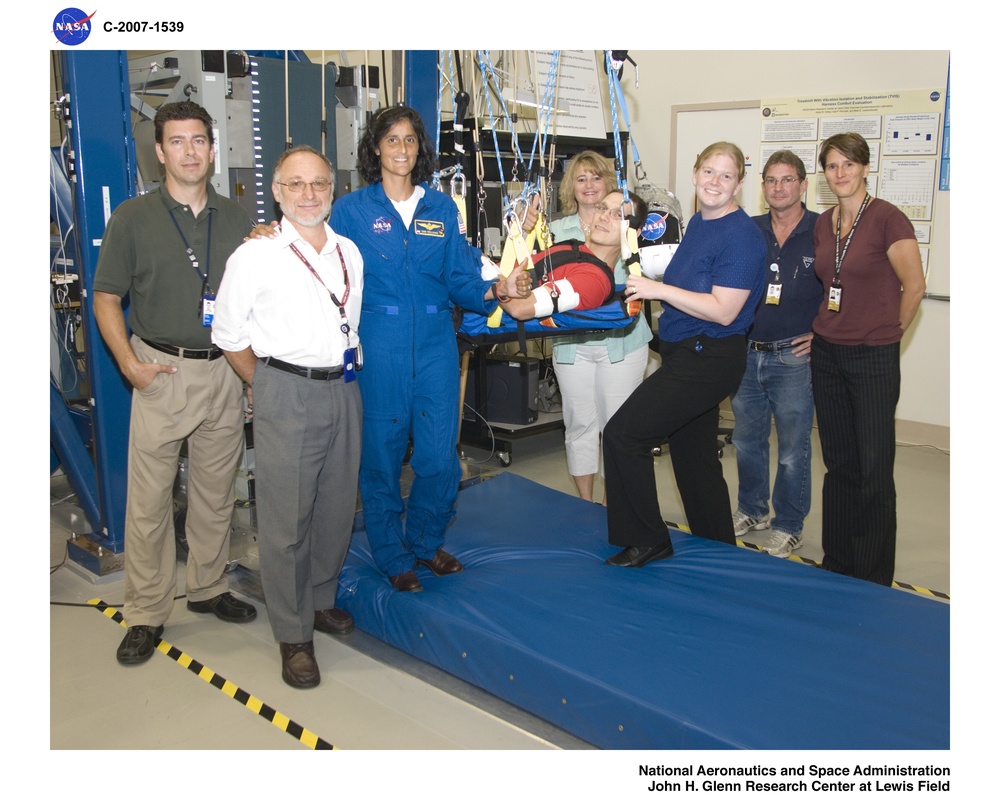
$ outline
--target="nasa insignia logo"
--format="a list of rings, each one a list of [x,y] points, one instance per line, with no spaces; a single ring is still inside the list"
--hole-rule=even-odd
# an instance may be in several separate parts
[[[641,238],[647,241],[655,241],[662,237],[665,233],[667,228],[665,216],[655,212],[649,212],[647,219],[640,232]]]
[[[88,15],[78,8],[65,8],[56,14],[52,31],[57,41],[65,45],[74,46],[81,44],[89,37],[92,26],[91,21],[96,11]]]

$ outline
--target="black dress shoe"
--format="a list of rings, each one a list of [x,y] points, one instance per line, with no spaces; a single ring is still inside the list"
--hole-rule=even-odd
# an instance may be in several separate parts
[[[421,584],[413,570],[390,577],[390,583],[394,589],[403,592],[418,592],[424,590]]]
[[[353,631],[355,626],[352,616],[344,610],[333,607],[325,610],[316,611],[314,617],[314,628],[319,631],[335,635],[345,635]]]
[[[317,686],[320,682],[320,673],[314,654],[313,641],[299,643],[278,643],[282,660],[282,678],[286,683],[294,688],[311,688]]]
[[[439,548],[436,552],[434,558],[430,560],[416,558],[417,563],[427,567],[436,575],[439,576],[461,572],[464,568],[462,564],[453,556]]]
[[[203,601],[187,601],[188,610],[197,613],[213,613],[221,620],[234,623],[243,623],[251,621],[256,618],[257,614],[256,608],[252,605],[236,598],[229,592],[224,592],[216,597]]]
[[[672,545],[669,541],[665,543],[641,547],[630,546],[605,561],[606,564],[625,567],[641,567],[651,561],[665,559],[671,557],[674,553]]]
[[[149,661],[156,647],[156,643],[162,635],[164,629],[163,625],[155,626],[136,625],[127,628],[127,632],[119,646],[116,654],[118,662],[123,665],[137,665]]]

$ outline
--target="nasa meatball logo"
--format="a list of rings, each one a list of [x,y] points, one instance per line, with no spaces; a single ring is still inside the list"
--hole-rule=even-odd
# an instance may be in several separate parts
[[[377,235],[379,235],[391,233],[392,227],[391,220],[383,216],[379,216],[374,222],[372,228],[372,232]]]
[[[53,24],[52,33],[59,42],[65,45],[74,46],[81,44],[89,37],[92,26],[91,21],[96,11],[88,15],[78,8],[66,8],[56,14]]]
[[[655,212],[650,212],[645,223],[640,232],[640,237],[647,241],[655,241],[660,238],[665,234],[667,226],[665,216],[659,214]]]

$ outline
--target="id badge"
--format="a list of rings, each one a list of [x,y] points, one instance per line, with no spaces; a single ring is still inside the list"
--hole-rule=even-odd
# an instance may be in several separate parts
[[[211,327],[214,317],[214,310],[216,298],[214,294],[207,294],[202,296],[202,324],[206,327]]]
[[[345,383],[353,381],[356,379],[355,361],[355,348],[351,348],[346,350],[345,349],[343,361],[343,379]]]
[[[828,301],[828,310],[832,312],[839,312],[841,307],[841,298],[842,288],[837,286],[831,286],[830,289]]]
[[[782,288],[782,283],[768,283],[765,304],[770,305],[778,305],[780,302],[780,296]]]

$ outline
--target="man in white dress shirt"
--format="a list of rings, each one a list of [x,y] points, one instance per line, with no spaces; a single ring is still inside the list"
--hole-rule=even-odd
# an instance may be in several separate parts
[[[313,629],[340,635],[353,631],[353,620],[345,610],[335,608],[338,579],[350,542],[356,506],[363,410],[354,372],[361,366],[358,328],[363,280],[361,255],[352,241],[336,234],[327,223],[334,191],[334,173],[329,160],[311,147],[301,146],[283,152],[274,167],[272,190],[283,216],[278,237],[248,240],[229,258],[216,303],[212,338],[249,387],[253,413],[257,510],[261,579],[271,626],[281,651],[283,680],[295,688],[311,688],[321,681],[313,646]]]

